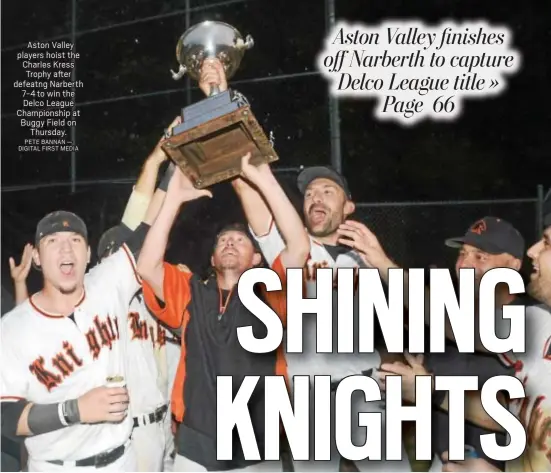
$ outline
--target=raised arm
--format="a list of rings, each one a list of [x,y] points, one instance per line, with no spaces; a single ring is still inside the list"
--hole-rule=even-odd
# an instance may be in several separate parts
[[[237,193],[243,207],[248,223],[256,236],[265,236],[269,231],[272,223],[272,215],[269,206],[264,200],[267,196],[261,196],[261,194],[242,179],[234,179],[232,184]],[[218,86],[220,91],[226,91],[228,86],[224,68],[218,59],[205,61],[200,75],[199,86],[205,95],[208,95],[212,85]]]
[[[13,257],[9,258],[10,273],[14,282],[15,294],[15,305],[18,305],[25,301],[28,297],[28,291],[26,283],[26,280],[30,271],[32,259],[32,254],[33,246],[30,244],[26,244],[22,255],[20,264],[16,265]]]
[[[212,197],[211,191],[195,189],[187,177],[177,168],[172,175],[168,188],[166,197],[163,201],[157,216],[148,232],[138,259],[138,273],[148,284],[159,299],[165,300],[163,288],[164,276],[164,257],[171,229],[183,203],[205,196]]]
[[[281,253],[281,262],[284,268],[303,267],[308,257],[310,250],[310,240],[298,213],[273,174],[268,164],[262,164],[257,167],[250,164],[250,152],[242,160],[242,175],[256,187],[262,196],[255,197],[247,190],[240,194],[240,198],[244,197],[244,206],[246,210],[248,198],[254,203],[263,197],[270,209],[278,229],[285,243],[285,247]],[[245,183],[234,186],[241,187],[248,185],[252,192],[257,192],[249,185]],[[257,209],[250,209],[247,213],[247,218],[251,214]],[[258,215],[251,215],[251,219],[258,218]],[[256,230],[251,226],[257,235]],[[263,217],[267,216],[265,212]]]
[[[159,170],[162,164],[166,161],[167,157],[161,147],[165,139],[163,136],[159,141],[145,162],[141,172],[127,203],[121,222],[131,230],[135,230],[144,219],[154,194]],[[169,130],[181,122],[181,118],[177,117],[169,126]],[[165,191],[168,183],[166,180],[165,184],[161,183],[160,188]]]
[[[268,206],[259,192],[243,179],[239,178],[232,181],[232,185],[240,201],[248,222],[253,232],[257,236],[263,236],[268,234],[273,223],[273,216]]]
[[[269,232],[272,221],[272,216],[269,208],[258,191],[250,186],[242,179],[233,179],[232,184],[237,193],[243,207],[248,223],[256,236],[261,236],[265,235]],[[224,69],[219,60],[206,60],[202,68],[199,82],[199,86],[203,93],[208,96],[212,85],[216,85],[221,92],[227,90],[228,86]]]
[[[242,175],[253,183],[253,187],[242,179],[234,179],[233,185],[241,202],[250,226],[256,236],[263,236],[269,233],[272,223],[272,215],[285,243],[281,253],[281,262],[284,267],[302,267],[306,261],[310,250],[310,242],[300,217],[272,173],[268,165],[262,165],[257,168],[249,164],[250,154],[242,159]],[[212,60],[205,63],[202,69],[199,86],[207,96],[212,85],[217,85],[221,91],[227,90],[227,82],[222,64],[217,60]]]
[[[136,188],[140,187],[140,195],[147,198],[147,207],[133,213],[134,217],[140,216],[140,222],[127,242],[127,244],[137,260],[142,249],[147,232],[159,214],[167,193],[169,183],[174,173],[175,165],[170,163],[163,176],[156,191],[155,188],[155,182],[157,178],[158,169],[162,161],[161,154],[164,156],[164,152],[161,148],[165,138],[162,138],[157,145],[149,159],[159,162],[155,170],[153,166],[147,171],[141,175],[139,181],[143,178],[142,182],[137,184]],[[176,118],[171,124],[169,129],[171,129],[180,122],[180,118]],[[127,206],[127,211],[131,204],[132,196]]]

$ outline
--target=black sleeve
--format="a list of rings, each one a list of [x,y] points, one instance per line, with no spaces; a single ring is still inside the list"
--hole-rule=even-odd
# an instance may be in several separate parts
[[[167,191],[170,180],[175,170],[175,165],[171,160],[165,172],[163,177],[160,182],[158,189],[166,192]]]
[[[1,455],[1,459],[0,464],[3,472],[18,472],[22,471],[21,466],[20,455],[16,456],[10,454],[2,450]],[[12,441],[5,437],[1,439],[2,447],[4,449],[7,443]]]
[[[28,403],[26,400],[22,400],[15,402],[1,402],[1,435],[16,442],[22,442],[25,438],[16,434],[18,423],[22,413]]]
[[[140,224],[128,239],[125,243],[134,256],[135,259],[137,260],[144,243],[146,235],[150,228],[150,226],[142,221]]]
[[[121,222],[119,225],[121,230],[122,237],[121,238],[122,242],[126,242],[132,235],[133,234],[133,230],[128,227],[125,223]]]

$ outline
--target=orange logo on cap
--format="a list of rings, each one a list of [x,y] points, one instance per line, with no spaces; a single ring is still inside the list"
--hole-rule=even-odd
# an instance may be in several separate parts
[[[69,227],[69,225],[68,221],[63,221],[62,223],[63,227]]]
[[[484,220],[481,220],[477,222],[472,226],[470,231],[479,235],[480,235],[487,230],[486,223]]]

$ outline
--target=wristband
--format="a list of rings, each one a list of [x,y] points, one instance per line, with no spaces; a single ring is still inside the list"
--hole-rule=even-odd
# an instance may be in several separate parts
[[[61,417],[59,414],[59,404],[33,404],[29,410],[27,420],[27,424],[29,429],[34,435],[38,435],[55,431],[65,427],[65,423],[61,421]]]
[[[66,427],[70,425],[67,420],[65,416],[64,407],[64,403],[59,403],[58,406],[58,416],[61,423]]]
[[[160,183],[158,187],[158,189],[159,189],[166,192],[171,178],[175,170],[175,166],[174,163],[170,162]]]
[[[63,405],[63,415],[65,420],[68,425],[72,425],[80,423],[80,414],[78,404],[78,399],[72,399],[64,402]]]

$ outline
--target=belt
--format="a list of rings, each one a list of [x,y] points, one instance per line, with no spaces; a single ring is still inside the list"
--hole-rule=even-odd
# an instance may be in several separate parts
[[[57,465],[64,466],[85,467],[89,467],[93,466],[99,468],[107,466],[113,463],[122,457],[129,443],[125,443],[125,444],[115,448],[115,449],[75,461],[71,461],[51,460],[47,462]]]
[[[141,426],[144,426],[150,424],[156,423],[162,421],[168,409],[168,405],[166,404],[156,409],[154,412],[142,416],[134,417],[134,428]]]

